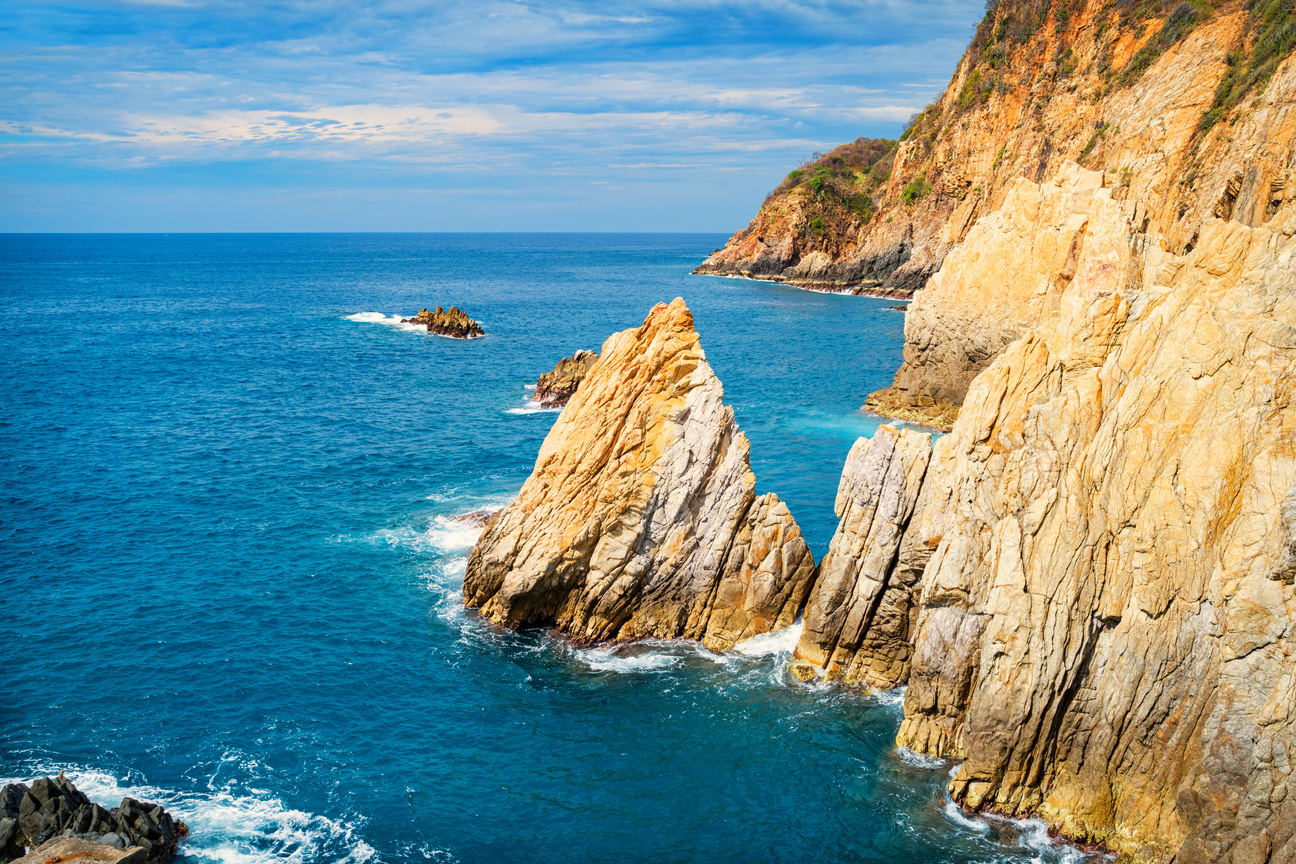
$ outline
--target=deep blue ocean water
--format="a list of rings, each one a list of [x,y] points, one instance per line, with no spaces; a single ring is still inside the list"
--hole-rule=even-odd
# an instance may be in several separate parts
[[[946,766],[894,751],[901,694],[870,696],[792,683],[784,673],[793,634],[765,636],[726,656],[678,643],[576,651],[547,633],[498,633],[459,606],[465,558],[478,533],[446,517],[507,502],[526,477],[555,413],[528,408],[526,387],[559,358],[640,323],[653,304],[683,295],[751,447],[758,488],[784,497],[819,559],[835,527],[832,507],[840,466],[853,440],[878,424],[857,410],[867,393],[888,383],[900,360],[903,320],[887,300],[814,294],[765,283],[687,275],[725,237],[708,235],[322,235],[32,236],[0,236],[0,345],[5,383],[0,410],[0,631],[5,645],[0,706],[0,776],[25,780],[64,768],[83,790],[110,807],[125,793],[162,802],[193,827],[184,862],[796,862],[800,861],[1007,862],[1076,858],[1074,851],[1049,845],[1039,825],[966,820],[945,802]],[[461,343],[397,325],[392,317],[453,303],[483,322],[487,338]]]

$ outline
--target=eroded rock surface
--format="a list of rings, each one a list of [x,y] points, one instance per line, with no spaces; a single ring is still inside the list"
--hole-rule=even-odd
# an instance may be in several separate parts
[[[581,643],[652,638],[696,638],[719,650],[752,636],[792,623],[811,589],[815,571],[811,553],[787,507],[774,494],[755,495],[747,442],[723,400],[723,388],[706,360],[687,305],[678,300],[654,307],[641,327],[616,334],[605,341],[599,359],[553,426],[517,499],[493,518],[470,556],[464,582],[464,602],[498,624],[554,626]]]
[[[402,319],[401,323],[405,323],[425,326],[428,332],[452,338],[469,339],[482,337],[485,333],[479,322],[469,317],[466,313],[454,306],[444,311],[441,306],[437,306],[433,312],[422,308],[417,315],[408,319]]]
[[[1265,229],[1214,219],[1203,224],[1196,246],[1184,256],[1166,252],[1161,237],[1143,232],[1138,206],[1092,187],[1073,255],[1047,252],[1040,261],[1064,262],[1062,287],[1043,278],[1053,308],[974,380],[952,433],[937,443],[905,544],[936,548],[922,576],[911,672],[898,743],[918,751],[964,759],[950,787],[957,802],[1010,814],[1041,813],[1069,836],[1166,861],[1285,862],[1296,860],[1296,799],[1290,754],[1296,753],[1296,593],[1292,585],[1292,516],[1296,482],[1296,219]],[[978,258],[972,253],[947,259],[950,283],[974,284]],[[1058,209],[1046,236],[1075,221]]]
[[[537,381],[534,397],[535,401],[546,407],[561,407],[566,405],[598,358],[598,353],[587,350],[579,350],[572,356],[561,359],[552,371],[542,374]]]
[[[840,521],[806,607],[803,633],[794,655],[808,669],[821,671],[828,679],[886,689],[905,683],[909,668],[911,618],[915,610],[913,587],[921,576],[922,567],[909,556],[899,564],[902,537],[917,503],[931,452],[931,435],[883,425],[871,439],[859,438],[847,457],[834,508]]]

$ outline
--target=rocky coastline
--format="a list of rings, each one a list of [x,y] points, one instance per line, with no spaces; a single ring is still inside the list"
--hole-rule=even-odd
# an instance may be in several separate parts
[[[587,350],[579,350],[570,357],[562,358],[551,372],[543,373],[537,381],[534,393],[533,400],[546,408],[560,408],[567,404],[598,359],[598,353]]]
[[[97,861],[137,863],[169,860],[189,834],[188,825],[174,818],[159,805],[124,798],[117,807],[107,809],[93,802],[60,772],[58,778],[41,777],[30,784],[9,784],[0,789],[0,864],[16,860],[31,864],[81,858]]]
[[[406,319],[401,319],[401,323],[425,326],[428,332],[455,339],[477,339],[485,335],[481,324],[453,305],[448,311],[438,305],[433,312],[425,308],[419,311],[416,316]]]

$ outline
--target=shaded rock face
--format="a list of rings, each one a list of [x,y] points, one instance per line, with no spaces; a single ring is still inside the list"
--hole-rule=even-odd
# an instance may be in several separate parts
[[[901,540],[916,506],[931,452],[931,434],[882,426],[872,439],[859,438],[848,455],[836,499],[836,513],[841,521],[823,561],[804,615],[804,629],[794,656],[806,666],[844,683],[889,689],[904,683],[909,671],[911,619],[916,611],[913,588],[921,575],[926,555],[915,561],[914,550],[906,550],[901,560]]]
[[[722,386],[706,360],[687,305],[678,300],[654,307],[641,327],[616,334],[605,342],[599,359],[555,423],[518,498],[494,517],[469,557],[464,585],[465,603],[504,627],[553,626],[580,643],[651,638],[697,638],[713,649],[727,649],[742,640],[792,623],[809,593],[815,573],[813,558],[785,504],[771,493],[756,497],[746,441],[723,398]]]
[[[117,848],[139,847],[147,860],[160,860],[171,857],[190,831],[186,825],[173,819],[161,806],[124,798],[117,808],[108,810],[91,801],[61,774],[56,779],[40,778],[29,786],[11,783],[0,790],[0,863],[23,856],[24,847],[35,848],[58,836],[67,836]]]
[[[598,353],[586,350],[580,350],[570,357],[564,358],[557,363],[553,371],[541,375],[537,382],[534,400],[546,407],[560,407],[565,406],[598,358]]]
[[[1014,815],[1041,814],[1069,837],[1167,861],[1288,862],[1296,859],[1296,800],[1289,754],[1296,753],[1296,529],[1296,214],[1268,230],[1215,219],[1204,224],[1193,250],[1181,256],[1165,250],[1163,237],[1145,232],[1138,202],[1116,200],[1112,190],[1074,175],[1053,191],[1020,189],[1010,200],[1035,216],[1036,238],[1020,247],[1035,261],[1046,312],[974,379],[952,433],[936,443],[897,552],[892,517],[867,516],[873,491],[838,503],[844,520],[806,613],[807,629],[797,653],[830,670],[865,670],[862,681],[904,680],[899,611],[909,604],[910,651],[904,719],[896,742],[917,751],[964,760],[949,787],[960,804]],[[895,497],[888,513],[902,514],[916,469],[880,470],[889,442],[874,441],[850,459],[841,489],[867,487]],[[943,285],[990,283],[1004,271],[1000,259],[969,252],[947,258]],[[869,601],[898,610],[853,633]],[[1066,188],[1073,198],[1040,218],[1039,197]],[[1025,218],[1009,211],[996,224]]]
[[[447,312],[438,305],[434,312],[422,308],[414,318],[402,319],[401,323],[424,325],[429,332],[452,338],[468,339],[479,338],[485,334],[479,322],[471,318],[464,312],[453,306]]]

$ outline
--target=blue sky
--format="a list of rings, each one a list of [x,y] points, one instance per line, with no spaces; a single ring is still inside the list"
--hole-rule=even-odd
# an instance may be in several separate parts
[[[266,0],[259,2],[31,2],[10,0],[0,33],[0,231],[732,231],[746,224],[770,187],[808,155],[862,135],[894,137],[907,117],[941,93],[983,10],[981,0],[845,0],[834,2],[657,0],[653,2],[369,2]]]

